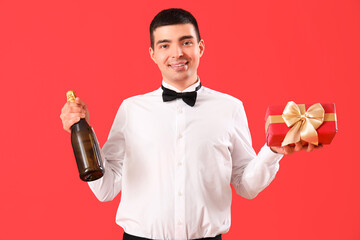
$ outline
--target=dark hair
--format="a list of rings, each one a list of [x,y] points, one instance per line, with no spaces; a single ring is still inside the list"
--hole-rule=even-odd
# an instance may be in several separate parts
[[[151,48],[154,49],[154,37],[153,32],[154,32],[156,28],[163,26],[179,24],[184,24],[189,23],[193,25],[195,29],[197,36],[199,42],[201,40],[198,25],[196,20],[193,15],[189,12],[185,10],[178,8],[169,8],[171,9],[167,9],[163,10],[156,15],[152,21],[150,25],[150,38]]]

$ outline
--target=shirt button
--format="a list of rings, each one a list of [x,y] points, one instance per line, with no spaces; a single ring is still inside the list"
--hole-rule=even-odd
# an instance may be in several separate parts
[[[178,139],[181,139],[182,138],[182,134],[179,134],[178,137]]]
[[[178,166],[182,166],[182,162],[178,162]]]
[[[181,108],[179,108],[178,111],[179,115],[180,114],[183,112]]]
[[[178,192],[178,196],[182,196],[182,193],[180,192]]]
[[[179,220],[177,224],[180,225],[182,225],[182,222]]]

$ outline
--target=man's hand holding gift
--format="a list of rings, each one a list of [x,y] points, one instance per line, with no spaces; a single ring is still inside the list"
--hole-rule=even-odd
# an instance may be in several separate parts
[[[313,144],[302,145],[301,141],[294,144],[296,145],[286,145],[283,147],[275,147],[277,146],[270,147],[273,152],[281,154],[288,155],[298,151],[304,150],[308,152],[310,152],[314,150],[315,149],[323,148],[323,145],[321,144],[317,145],[317,146]]]
[[[313,151],[315,149],[322,148],[324,144],[330,144],[337,131],[335,104],[322,104],[318,103],[310,106],[303,104],[298,105],[292,101],[287,104],[285,108],[280,106],[270,106],[267,111],[265,120],[266,120],[265,130],[266,130],[267,145],[270,146],[271,150],[277,153],[289,155],[297,151],[305,150],[309,152]]]

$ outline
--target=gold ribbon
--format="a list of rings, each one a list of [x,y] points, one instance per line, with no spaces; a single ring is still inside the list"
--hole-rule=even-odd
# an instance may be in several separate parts
[[[285,123],[283,117],[282,119],[282,115],[269,115],[266,121],[265,128],[265,132],[267,132],[267,130],[270,124],[277,123]],[[331,121],[336,121],[336,113],[325,113],[324,120],[324,122]],[[298,104],[298,105],[301,110],[302,106],[305,110],[305,105],[303,104]]]
[[[286,106],[283,112],[282,117],[287,126],[291,127],[284,139],[282,143],[282,146],[298,142],[301,140],[308,142],[315,145],[318,145],[318,135],[316,129],[322,124],[324,120],[325,112],[323,108],[320,103],[315,104],[309,107],[305,113],[305,107],[300,107],[291,100]]]

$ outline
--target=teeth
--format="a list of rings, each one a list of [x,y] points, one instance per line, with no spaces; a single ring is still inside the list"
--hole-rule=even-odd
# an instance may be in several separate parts
[[[180,67],[185,65],[185,63],[181,64],[173,65],[172,66],[176,67]]]

